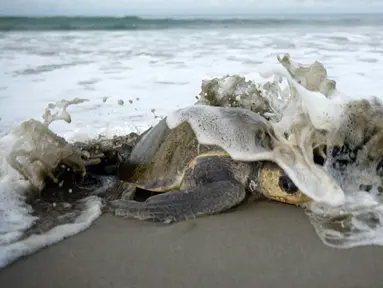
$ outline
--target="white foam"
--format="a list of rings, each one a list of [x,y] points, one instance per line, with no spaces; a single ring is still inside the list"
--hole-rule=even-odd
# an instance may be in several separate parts
[[[261,95],[263,91],[261,85],[257,85],[253,82],[245,78],[238,75],[228,75],[226,76],[202,81],[201,90],[199,94],[199,98],[196,104],[200,104],[207,105],[225,107],[240,107],[264,114],[271,115],[273,112],[269,102],[271,100]]]
[[[18,173],[12,169],[13,171],[4,168],[3,163],[2,164],[2,175],[0,181],[0,245],[11,243],[19,238],[24,230],[28,229],[34,222],[37,219],[31,215],[32,210],[30,206],[25,203],[24,191],[29,188],[31,188],[29,182],[20,180]]]
[[[25,203],[26,196],[25,191],[32,190],[32,184],[28,181],[21,178],[20,174],[9,165],[6,157],[15,141],[11,135],[7,135],[0,139],[1,154],[0,157],[0,217],[0,245],[11,243],[19,238],[24,230],[29,228],[34,222],[37,219],[31,215],[32,210],[30,206]]]
[[[254,81],[264,81],[258,74],[261,65],[269,66],[275,64],[276,54],[288,52],[297,60],[309,63],[320,61],[325,64],[332,79],[336,80],[338,90],[329,98],[358,98],[381,94],[381,83],[383,51],[378,44],[382,39],[383,33],[375,27],[342,27],[336,31],[317,26],[308,28],[275,30],[225,29],[221,31],[203,30],[173,30],[130,32],[104,32],[96,31],[59,33],[53,32],[25,33],[4,33],[0,42],[0,103],[0,135],[4,135],[13,127],[17,126],[26,119],[40,119],[47,102],[54,102],[72,95],[90,100],[71,108],[76,116],[70,125],[54,122],[49,128],[71,142],[96,137],[100,134],[108,135],[141,132],[158,121],[150,114],[150,109],[155,108],[158,115],[166,115],[174,109],[192,105],[200,88],[202,79],[211,79],[228,75],[240,75]],[[27,189],[28,182],[19,180],[18,174],[12,169],[7,168],[11,176],[2,176],[1,196],[15,195],[19,204],[14,206],[24,221],[17,222],[22,228],[34,219],[27,220],[28,210],[21,196],[10,191]],[[274,119],[279,121],[281,115],[285,114],[278,127],[274,126],[280,133],[287,130],[288,124],[297,120],[297,115],[292,112],[297,109],[296,103],[289,102],[289,96],[280,92],[281,98],[274,98],[275,92],[263,95],[276,102],[271,103],[272,110],[281,112]],[[39,73],[29,73],[40,70],[43,62],[46,69],[50,64],[54,69]],[[125,103],[133,99],[133,104],[121,106],[117,104],[118,99],[123,99]],[[346,38],[347,44],[339,44],[338,37]],[[285,79],[280,91],[288,92]],[[271,91],[266,87],[263,92]],[[109,97],[104,103],[103,97]]]
[[[52,121],[61,120],[69,122],[71,118],[66,109],[69,103],[82,103],[76,100],[72,101],[60,101],[62,111],[57,113],[45,113],[46,121],[45,125],[35,120],[24,121],[21,125],[10,131],[10,133],[0,139],[0,244],[0,268],[4,267],[15,260],[84,230],[101,214],[101,201],[95,197],[87,198],[81,214],[70,223],[57,226],[42,234],[25,237],[24,233],[39,219],[33,215],[32,207],[27,204],[26,199],[32,198],[44,188],[46,176],[55,180],[54,171],[58,164],[64,163],[75,171],[83,174],[85,167],[80,152],[76,150],[62,138],[50,131],[48,127]],[[56,105],[50,104],[49,109]]]
[[[335,209],[318,203],[312,203],[306,206],[306,212],[320,239],[323,243],[331,247],[343,249],[347,249],[360,246],[373,245],[383,245],[383,205],[375,197],[368,193],[362,191],[358,191],[347,196],[345,204],[341,207]]]
[[[39,235],[33,235],[23,240],[12,242],[11,244],[5,245],[0,244],[0,269],[8,265],[23,256],[25,256],[35,252],[45,247],[56,243],[70,236],[72,236],[81,232],[88,228],[101,214],[101,200],[95,196],[91,196],[82,200],[86,202],[85,209],[79,217],[75,219],[74,223],[70,223],[57,226],[43,234]]]
[[[315,91],[310,91],[300,84],[292,77],[287,69],[281,65],[276,66],[272,66],[270,70],[262,71],[260,74],[264,77],[268,78],[272,75],[276,75],[284,77],[291,83],[296,90],[298,96],[302,102],[305,110],[306,110],[313,125],[316,129],[321,130],[333,131],[335,126],[339,123],[340,116],[342,116],[343,104],[344,103],[337,101],[339,99],[337,98],[333,100],[328,98],[323,94],[319,92]]]
[[[70,115],[67,111],[67,108],[71,105],[76,105],[82,103],[86,101],[90,101],[87,99],[82,99],[76,98],[75,99],[68,101],[66,100],[62,100],[56,103],[50,103],[46,109],[45,108],[45,112],[43,116],[44,120],[44,125],[48,127],[51,123],[58,120],[62,120],[70,124],[72,120]],[[59,111],[53,112],[53,115],[52,112],[55,108],[59,108]]]
[[[289,60],[278,58],[280,63],[265,72],[263,76],[274,79],[273,84],[279,85],[280,79],[275,80],[275,76],[287,79],[290,85],[289,91],[276,88],[265,84],[263,97],[268,97],[269,103],[276,104],[271,106],[276,117],[266,124],[262,121],[259,115],[247,111],[197,105],[180,109],[170,114],[167,119],[168,127],[173,128],[186,120],[192,127],[200,143],[217,145],[223,148],[236,160],[248,161],[267,160],[275,161],[295,183],[301,191],[313,199],[312,203],[306,206],[310,220],[322,241],[327,245],[340,248],[348,248],[362,245],[383,243],[383,198],[378,190],[383,187],[383,182],[376,169],[381,156],[378,147],[383,135],[383,104],[378,98],[366,96],[362,102],[356,97],[349,97],[335,89],[336,82],[327,78],[327,72],[321,63],[315,62],[307,67]],[[330,153],[324,167],[320,167],[313,162],[313,149],[323,144],[334,145],[342,145],[346,143],[354,147],[365,145],[364,152],[359,152],[356,164],[348,165],[346,172],[337,171]],[[261,130],[273,140],[274,150],[266,149],[254,140],[257,129]],[[234,83],[225,83],[226,92],[220,85],[219,95],[232,95]],[[342,222],[342,227],[331,226],[339,216],[348,218],[348,222]],[[370,194],[357,189],[362,183],[372,186]],[[352,157],[352,151],[343,156]],[[288,134],[287,140],[281,136]]]
[[[274,123],[274,127],[280,131],[292,131],[288,128],[299,124],[299,129],[296,144],[311,138],[305,131],[309,131],[311,124],[316,131],[320,129],[328,131],[322,138],[312,139],[314,144],[327,144],[331,147],[346,144],[353,148],[358,147],[358,151],[352,151],[342,152],[340,156],[334,156],[330,150],[328,154],[322,172],[333,178],[345,193],[342,206],[332,207],[323,203],[313,202],[306,205],[308,216],[320,238],[326,245],[339,248],[350,248],[363,245],[383,245],[383,198],[380,190],[383,186],[381,175],[377,168],[383,156],[379,147],[383,136],[383,105],[380,99],[366,95],[359,97],[350,97],[335,90],[331,94],[327,94],[322,90],[325,85],[318,85],[311,91],[304,87],[307,81],[297,81],[299,75],[294,75],[294,69],[290,69],[284,65],[280,65],[264,71],[263,76],[268,77],[277,75],[287,78],[297,94],[290,92],[298,98],[290,102],[290,108],[279,123]],[[309,116],[304,120],[291,116],[300,111]],[[295,175],[301,176],[308,172],[311,176],[316,174],[302,169],[302,174],[289,174],[293,181]],[[303,151],[311,149],[306,145],[301,145]],[[369,187],[369,192],[362,191],[362,186]],[[291,167],[284,167],[279,163],[281,167],[287,171]],[[311,182],[302,179],[303,184]],[[308,77],[307,73],[304,80]],[[283,64],[280,58],[279,62]],[[343,169],[340,165],[344,165]]]
[[[215,107],[204,105],[194,105],[192,106],[176,110],[167,116],[166,121],[169,128],[172,129],[181,124],[182,122],[187,121],[195,132],[199,143],[210,145],[217,145],[223,148],[231,155],[233,159],[242,160],[248,160],[253,161],[270,159],[272,154],[270,150],[261,146],[256,140],[257,133],[267,135],[271,132],[266,131],[272,128],[264,118],[246,109],[238,108]]]

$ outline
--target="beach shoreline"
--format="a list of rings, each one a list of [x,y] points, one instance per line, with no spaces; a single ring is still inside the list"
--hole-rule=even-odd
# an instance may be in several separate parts
[[[141,287],[327,287],[378,287],[383,280],[383,248],[369,246],[343,250],[327,247],[319,239],[303,210],[296,207],[268,201],[263,201],[245,205],[227,213],[204,217],[169,225],[143,221],[122,219],[108,214],[102,216],[87,230],[29,256],[22,258],[0,271],[0,287],[6,287],[63,287]]]

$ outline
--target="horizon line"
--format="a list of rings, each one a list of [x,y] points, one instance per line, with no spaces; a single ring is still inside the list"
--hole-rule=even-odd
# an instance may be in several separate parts
[[[371,11],[350,12],[346,11],[330,11],[325,12],[321,11],[298,11],[290,12],[292,11],[277,12],[266,11],[262,12],[248,12],[226,13],[225,12],[212,14],[206,13],[176,13],[172,14],[152,13],[131,13],[127,14],[107,13],[81,14],[65,13],[54,13],[50,14],[44,13],[33,13],[29,14],[19,13],[0,13],[0,17],[40,18],[55,17],[85,17],[106,17],[115,18],[136,17],[140,18],[147,17],[159,17],[163,18],[180,17],[191,17],[222,16],[227,17],[250,16],[267,16],[310,15],[382,15],[383,17],[383,12]]]

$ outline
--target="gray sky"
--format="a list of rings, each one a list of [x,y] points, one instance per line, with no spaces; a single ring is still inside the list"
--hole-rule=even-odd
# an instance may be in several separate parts
[[[210,15],[219,14],[225,14],[274,12],[278,13],[285,12],[338,12],[383,12],[383,0],[159,0],[158,0],[0,0],[0,14],[43,15],[56,15],[60,14],[73,15],[166,15],[181,15],[206,14]]]

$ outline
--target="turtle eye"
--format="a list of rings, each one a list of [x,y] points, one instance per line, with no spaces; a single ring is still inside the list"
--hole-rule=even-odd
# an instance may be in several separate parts
[[[288,194],[292,194],[296,193],[299,189],[298,188],[287,175],[283,175],[279,177],[279,186],[282,190]]]

